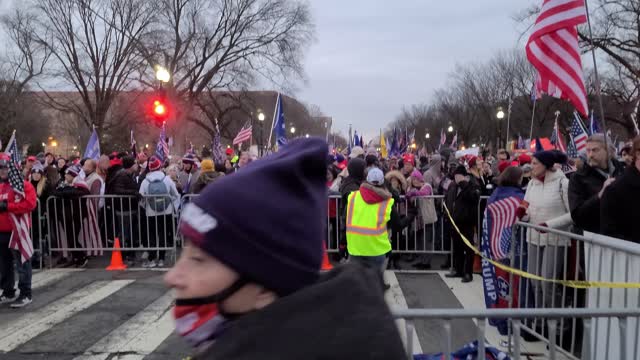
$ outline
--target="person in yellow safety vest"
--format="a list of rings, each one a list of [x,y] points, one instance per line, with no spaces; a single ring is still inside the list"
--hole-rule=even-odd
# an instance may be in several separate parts
[[[392,208],[394,201],[390,192],[384,188],[384,173],[378,168],[370,168],[366,180],[361,186],[359,190],[351,193],[348,198],[346,224],[347,248],[351,261],[374,267],[384,272],[386,256],[392,250],[387,229],[387,224],[391,219]]]

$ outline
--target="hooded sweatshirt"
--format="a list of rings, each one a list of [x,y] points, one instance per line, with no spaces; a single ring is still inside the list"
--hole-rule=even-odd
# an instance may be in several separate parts
[[[231,359],[238,360],[321,360],[326,359],[341,360],[364,359],[372,360],[407,359],[399,333],[384,298],[383,284],[381,275],[376,269],[363,267],[357,264],[347,264],[321,276],[318,282],[276,301],[265,308],[243,316],[233,322],[228,330],[212,345],[195,356],[194,360],[208,359],[223,360]]]
[[[162,212],[158,213],[152,209],[146,201],[140,201],[140,206],[144,206],[146,210],[146,215],[149,216],[168,215],[178,211],[177,210],[180,204],[180,197],[175,184],[170,177],[166,175],[160,170],[148,173],[143,181],[142,181],[139,193],[144,196],[149,195],[149,186],[150,182],[159,180],[163,181],[168,191],[168,195],[171,199],[173,206],[169,206]]]

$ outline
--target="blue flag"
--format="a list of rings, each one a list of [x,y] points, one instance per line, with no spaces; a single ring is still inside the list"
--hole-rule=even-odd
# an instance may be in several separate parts
[[[89,140],[84,154],[84,158],[88,158],[96,160],[98,160],[101,154],[99,140],[98,135],[95,129],[96,128],[94,128]]]
[[[536,136],[535,143],[535,150],[536,152],[545,150],[544,149],[543,146],[539,138],[537,137]]]
[[[353,143],[354,147],[357,146],[361,146],[358,134],[357,135],[357,130],[354,131],[354,136]]]
[[[287,144],[286,132],[285,117],[281,96],[278,92],[276,107],[274,127],[276,139],[276,143],[277,147],[283,146],[283,145]]]
[[[590,118],[589,135],[592,135],[597,133],[601,133],[597,119],[595,117],[594,112],[592,112]]]
[[[157,142],[155,155],[163,162],[167,159],[169,154],[169,150],[168,145],[166,139],[166,133],[165,124],[163,123],[160,134],[158,144]]]

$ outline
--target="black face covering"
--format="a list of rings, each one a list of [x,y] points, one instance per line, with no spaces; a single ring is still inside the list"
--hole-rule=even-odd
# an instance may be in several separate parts
[[[219,303],[225,300],[231,296],[236,292],[249,283],[247,279],[241,277],[226,289],[218,293],[209,296],[196,298],[182,299],[175,299],[176,306],[193,306],[204,305],[208,304]]]

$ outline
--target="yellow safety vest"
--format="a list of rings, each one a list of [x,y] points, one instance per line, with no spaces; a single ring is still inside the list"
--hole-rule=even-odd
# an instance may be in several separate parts
[[[388,199],[382,202],[374,204],[367,204],[358,190],[351,194],[348,199],[346,225],[347,243],[347,247],[349,254],[357,256],[376,256],[383,255],[391,251],[391,246],[387,230],[387,223],[390,219],[391,210],[394,202],[394,199]]]

